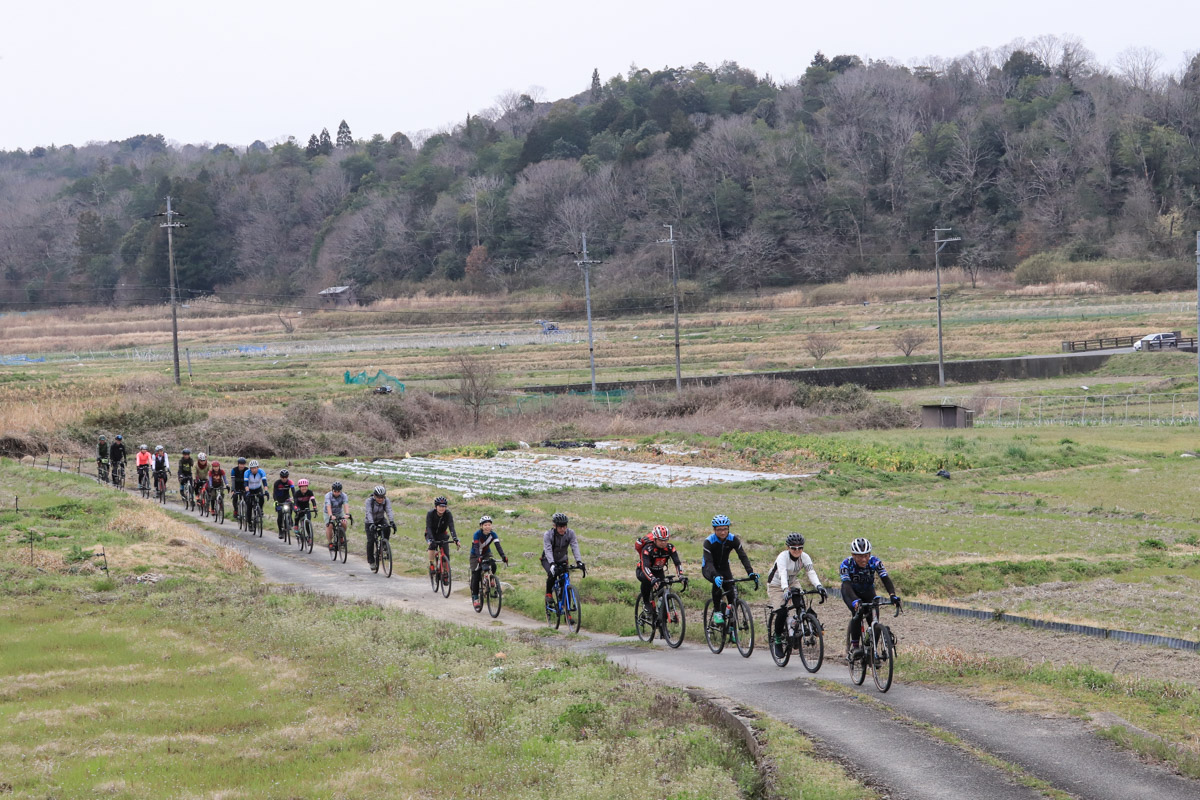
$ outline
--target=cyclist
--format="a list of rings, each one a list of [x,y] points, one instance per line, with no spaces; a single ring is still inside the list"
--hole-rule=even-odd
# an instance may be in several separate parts
[[[148,445],[140,444],[136,459],[137,471],[139,486],[144,479],[148,481],[151,461],[151,454],[148,449]]]
[[[569,547],[575,558],[576,566],[583,568],[577,535],[568,525],[570,520],[565,513],[557,512],[552,517],[552,527],[543,534],[543,551],[540,562],[547,574],[546,585],[546,602],[548,606],[553,602],[553,592],[556,576],[566,569],[568,564],[567,556]]]
[[[311,489],[308,479],[302,478],[297,483],[297,488],[295,494],[295,503],[296,511],[294,528],[294,532],[298,532],[301,512],[315,512],[317,508],[317,501],[314,493]]]
[[[508,565],[508,559],[500,543],[498,535],[493,529],[493,520],[491,516],[485,515],[479,519],[479,529],[473,534],[469,557],[471,573],[470,584],[473,606],[477,611],[481,606],[481,601],[479,595],[482,576],[482,571],[480,561],[490,557],[490,547],[494,544],[503,562]]]
[[[367,500],[365,506],[365,524],[367,539],[367,550],[368,564],[373,570],[377,568],[375,561],[376,536],[382,536],[386,539],[390,538],[391,531],[395,529],[394,517],[390,501],[386,496],[386,488],[381,485],[376,485]]]
[[[748,576],[754,580],[756,591],[758,587],[758,575],[753,569],[741,541],[731,530],[731,521],[725,514],[718,514],[710,520],[713,532],[704,542],[702,560],[702,576],[713,583],[712,594],[713,609],[712,622],[717,625],[723,624],[725,606],[733,600],[732,588],[723,586],[724,582],[732,579],[729,557],[731,552],[736,552]]]
[[[230,479],[234,514],[234,518],[240,520],[242,502],[243,502],[245,494],[245,475],[247,468],[247,459],[239,456],[236,466],[230,470]]]
[[[228,484],[228,477],[226,471],[221,467],[220,462],[213,460],[210,465],[208,476],[206,483],[206,491],[211,501],[215,498],[217,494],[225,490]]]
[[[181,456],[177,465],[177,474],[180,490],[182,496],[185,486],[193,481],[193,469],[196,461],[192,458],[190,448],[183,448]]]
[[[347,495],[343,491],[343,487],[341,481],[334,481],[331,486],[331,491],[325,495],[324,506],[326,521],[327,544],[330,550],[334,550],[336,546],[332,537],[332,522],[335,517],[342,517],[348,501]]]
[[[890,600],[899,607],[900,600],[893,583],[882,562],[871,554],[872,549],[870,541],[861,537],[853,540],[850,547],[851,555],[842,562],[840,568],[842,598],[853,614],[848,628],[851,652],[847,655],[851,660],[862,657],[861,643],[858,638],[864,603],[869,603],[876,598],[875,577],[879,577],[889,593]]]
[[[116,485],[116,475],[119,464],[122,471],[123,471],[126,458],[126,450],[122,434],[117,434],[109,449],[109,457],[111,466],[110,473],[110,478],[113,484]]]
[[[639,540],[641,560],[635,569],[635,576],[640,584],[643,608],[648,615],[654,612],[652,590],[657,588],[665,576],[665,568],[668,560],[673,561],[678,577],[684,577],[678,552],[670,541],[670,534],[667,526],[657,525],[652,530],[650,535]]]
[[[799,573],[804,572],[809,582],[824,601],[828,594],[817,575],[811,557],[804,551],[805,539],[803,535],[797,532],[787,534],[785,542],[786,548],[778,556],[767,577],[767,591],[770,608],[778,608],[781,612],[775,616],[774,643],[776,647],[781,646],[785,631],[787,614],[784,610],[791,599],[793,588],[800,588]]]
[[[295,498],[295,485],[290,479],[288,469],[284,468],[279,471],[279,477],[272,485],[272,494],[277,513],[277,522],[278,538],[283,539],[285,535],[283,517],[282,504],[291,501],[294,506]]]
[[[99,435],[98,447],[97,466],[99,472],[100,467],[110,461],[110,450],[106,435]]]
[[[265,472],[261,469],[257,460],[251,460],[244,475],[246,498],[247,502],[255,502],[261,512],[264,502],[267,476]]]
[[[194,469],[194,493],[197,503],[203,506],[207,501],[207,482],[210,465],[206,453],[199,451]]]
[[[457,549],[460,546],[456,532],[452,513],[448,509],[448,502],[446,497],[440,496],[434,499],[434,508],[427,512],[425,534],[429,569],[430,573],[434,572],[436,551],[440,547],[445,557],[449,559],[449,541],[452,539]]]
[[[155,481],[155,487],[157,490],[157,481],[161,478],[164,483],[164,493],[165,491],[165,483],[170,474],[169,456],[162,445],[157,445],[153,454],[152,461],[153,470]]]

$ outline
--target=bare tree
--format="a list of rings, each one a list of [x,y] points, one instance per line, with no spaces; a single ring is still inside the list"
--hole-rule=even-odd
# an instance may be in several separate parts
[[[834,352],[840,348],[840,342],[839,338],[831,334],[823,333],[814,333],[807,336],[804,345],[805,349],[813,358],[818,364],[825,356]]]
[[[926,331],[915,328],[908,328],[899,332],[892,338],[892,342],[903,354],[906,358],[911,356],[912,352],[929,340],[929,335]]]
[[[459,370],[459,395],[464,405],[471,409],[474,425],[478,425],[482,407],[494,401],[500,395],[500,382],[495,363],[483,357],[460,351],[456,359]]]

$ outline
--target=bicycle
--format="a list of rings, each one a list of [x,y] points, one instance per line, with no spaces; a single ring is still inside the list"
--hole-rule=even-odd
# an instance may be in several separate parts
[[[263,507],[262,500],[265,498],[261,495],[251,495],[247,501],[249,506],[247,510],[248,525],[247,529],[250,534],[262,537],[263,533]]]
[[[286,544],[291,545],[291,534],[293,523],[293,510],[291,501],[285,501],[282,503],[277,502],[275,505],[277,513],[282,512],[281,517],[278,517],[277,528],[280,538],[284,540]]]
[[[582,577],[586,577],[586,568],[581,564],[567,565],[562,569],[556,571],[552,601],[546,605],[547,624],[550,624],[552,615],[554,627],[559,628],[565,616],[570,632],[578,632],[581,624],[581,610],[578,597],[570,581],[569,572],[578,570],[582,571]]]
[[[245,512],[245,501],[244,492],[234,490],[231,494],[234,514],[239,530],[246,530],[248,525],[248,516]]]
[[[214,488],[215,495],[210,500],[210,509],[214,520],[218,525],[223,524],[225,517],[224,488]]]
[[[310,554],[312,553],[314,541],[314,533],[311,519],[316,510],[312,508],[307,508],[297,512],[298,519],[296,539],[301,552],[306,551]]]
[[[351,514],[345,516],[335,516],[331,519],[332,533],[334,547],[330,549],[331,559],[336,562],[340,556],[341,561],[345,563],[348,556],[348,544],[346,534],[347,519],[351,525],[353,521]]]
[[[870,602],[864,602],[859,605],[862,610],[859,625],[859,640],[862,646],[862,656],[857,656],[851,651],[849,630],[846,637],[846,654],[852,681],[857,685],[861,685],[865,680],[866,669],[870,666],[875,684],[880,692],[887,692],[892,684],[895,658],[895,641],[891,628],[879,622],[877,610],[882,605],[896,605],[895,618],[901,611],[900,604],[877,596]],[[871,617],[868,636],[868,617]]]
[[[503,601],[501,585],[496,575],[496,562],[494,558],[489,557],[478,560],[477,567],[481,572],[479,587],[479,592],[486,604],[491,617],[495,619],[499,615]],[[482,603],[474,609],[480,614],[482,610]]]
[[[97,459],[97,481],[101,484],[106,484],[109,480],[109,459]]]
[[[758,585],[755,579],[747,577],[740,579],[728,579],[723,581],[723,585],[732,585],[733,599],[727,606],[722,623],[716,625],[712,621],[712,598],[706,601],[703,614],[703,621],[706,641],[711,652],[718,655],[724,648],[728,639],[735,643],[740,654],[745,658],[749,658],[753,651],[755,643],[754,626],[749,604],[741,600],[737,583],[753,581]]]
[[[180,501],[186,511],[195,511],[195,497],[193,480],[188,476],[180,483]]]
[[[156,500],[161,504],[165,504],[167,492],[166,488],[169,472],[156,472],[154,476],[155,484],[154,484]]]
[[[821,594],[815,590],[808,590],[803,592],[793,591],[782,607],[770,610],[767,618],[766,629],[772,640],[770,649],[773,660],[781,668],[786,666],[793,650],[799,652],[801,663],[809,673],[816,673],[823,663],[824,651],[823,628],[811,603],[806,603],[805,595]],[[775,641],[776,620],[778,614],[787,614],[793,611],[786,619],[786,635],[779,641]],[[823,597],[819,603],[826,602]]]
[[[120,489],[124,489],[125,483],[125,461],[121,461],[113,465],[111,476],[112,480],[112,485]]]
[[[635,603],[634,614],[635,628],[640,641],[652,642],[657,632],[661,632],[663,640],[673,649],[678,648],[683,640],[686,628],[685,612],[680,595],[670,589],[671,584],[682,583],[681,591],[686,591],[688,584],[688,577],[665,576],[651,593],[651,600],[654,610],[646,612],[640,592]]]
[[[201,483],[198,493],[194,491],[196,499],[196,504],[201,517],[208,517],[211,511],[210,504],[210,499],[206,484]]]
[[[393,564],[392,559],[392,551],[388,539],[395,528],[394,524],[380,523],[372,523],[367,529],[373,531],[375,544],[374,559],[372,566],[372,572],[377,572],[382,568],[386,577],[391,577]]]
[[[143,499],[148,499],[150,494],[150,478],[148,469],[143,470],[139,469],[138,474],[138,485]]]
[[[438,542],[435,548],[436,552],[433,570],[430,573],[431,586],[435,594],[440,590],[443,596],[448,598],[451,591],[452,571],[449,559],[442,542]],[[448,540],[444,543],[448,547]]]

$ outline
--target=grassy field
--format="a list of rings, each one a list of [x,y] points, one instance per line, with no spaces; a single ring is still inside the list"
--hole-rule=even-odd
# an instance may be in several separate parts
[[[0,487],[35,485],[39,490],[0,518],[6,532],[0,565],[0,589],[6,598],[0,633],[0,792],[16,797],[432,797],[545,797],[549,792],[596,798],[637,796],[643,789],[649,762],[664,797],[741,798],[761,792],[760,777],[742,744],[708,723],[684,693],[648,685],[602,659],[548,647],[535,635],[514,638],[486,630],[461,629],[413,614],[262,587],[244,560],[224,555],[152,505],[107,491],[84,479],[0,463]],[[787,728],[773,728],[768,748],[780,782],[812,798],[866,798],[875,796],[832,764],[814,758],[811,744]],[[98,539],[105,545],[111,573],[99,572],[95,560],[71,557]],[[29,565],[26,534],[34,534],[34,566]]]

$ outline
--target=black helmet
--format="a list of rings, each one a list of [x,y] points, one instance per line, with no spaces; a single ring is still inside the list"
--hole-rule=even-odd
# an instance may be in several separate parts
[[[244,457],[240,457],[236,460],[238,464],[245,464],[248,460]]]
[[[448,506],[448,502],[447,498],[443,496],[439,496],[434,499],[434,506]]]
[[[341,481],[334,481],[331,486],[331,491],[341,491],[343,487]]]
[[[805,540],[802,534],[794,532],[787,535],[786,540],[786,545],[789,547],[803,547],[805,543]]]
[[[190,448],[183,448],[182,453],[185,455],[189,455],[191,451],[190,452]]]
[[[552,521],[554,525],[568,525],[569,520],[566,514],[561,512],[555,512],[552,517]]]
[[[279,474],[281,478],[287,478],[290,474],[288,469],[285,468],[280,470]]]

